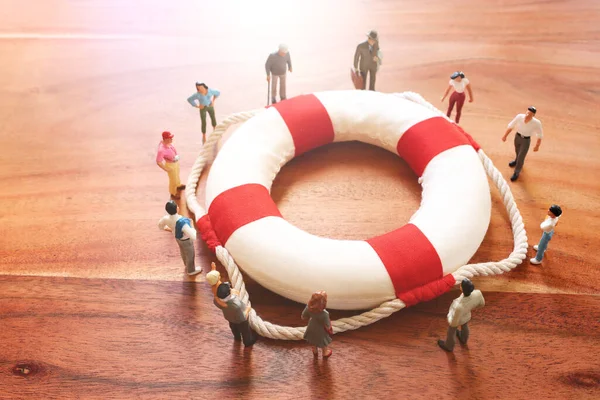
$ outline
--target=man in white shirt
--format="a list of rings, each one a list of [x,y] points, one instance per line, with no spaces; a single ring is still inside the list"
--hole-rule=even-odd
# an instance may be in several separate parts
[[[202,268],[195,266],[195,251],[193,242],[196,240],[196,230],[192,228],[190,219],[182,216],[178,214],[179,208],[175,202],[171,200],[166,204],[165,208],[168,214],[164,216],[159,220],[158,225],[159,229],[173,232],[180,249],[180,254],[186,268],[187,274],[191,276],[196,275],[202,271]]]
[[[556,205],[552,205],[549,209],[546,219],[541,223],[540,228],[542,229],[543,233],[538,245],[534,245],[533,249],[537,251],[536,257],[530,259],[530,263],[536,265],[541,264],[544,254],[547,248],[548,244],[552,237],[554,233],[554,227],[559,223],[559,218],[562,214],[562,210],[560,206]]]
[[[505,142],[508,136],[514,128],[516,131],[514,142],[516,156],[514,160],[509,163],[509,167],[515,167],[514,173],[511,177],[511,181],[516,181],[523,167],[525,158],[530,146],[530,139],[533,134],[537,136],[537,141],[533,151],[537,152],[541,144],[543,134],[542,125],[540,121],[534,117],[536,113],[536,107],[530,106],[526,114],[519,114],[509,123],[508,128],[501,140]]]
[[[471,310],[482,307],[486,304],[482,294],[480,290],[475,290],[473,284],[470,280],[465,278],[460,285],[460,289],[462,293],[459,297],[452,302],[447,317],[449,325],[447,332],[447,337],[445,341],[440,339],[437,343],[444,351],[452,352],[455,345],[455,341],[454,337],[458,336],[459,340],[462,344],[466,344],[469,337],[469,330],[468,323],[471,318]],[[460,325],[462,330],[457,330]]]

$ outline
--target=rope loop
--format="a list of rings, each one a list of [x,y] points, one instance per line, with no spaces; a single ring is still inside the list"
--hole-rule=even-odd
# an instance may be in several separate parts
[[[463,279],[477,276],[486,276],[502,274],[510,271],[523,262],[526,257],[528,245],[523,220],[507,182],[481,148],[477,153],[488,176],[498,189],[510,218],[514,242],[513,250],[508,257],[500,261],[464,265],[452,273],[457,286]],[[230,115],[221,122],[209,136],[193,166],[187,182],[186,198],[188,207],[195,215],[198,221],[207,215],[206,211],[199,203],[196,197],[197,184],[204,168],[214,160],[217,143],[230,126],[244,122],[266,110],[264,108]],[[383,303],[372,310],[347,318],[332,321],[334,334],[357,329],[374,323],[406,307],[405,303],[397,298]],[[203,235],[210,239],[209,247],[216,253],[217,258],[225,268],[233,286],[240,294],[241,300],[250,306],[251,304],[240,269],[231,255],[210,233]],[[302,340],[306,327],[290,327],[277,325],[264,320],[252,309],[249,315],[250,324],[253,330],[264,337],[282,340]],[[448,117],[418,94],[413,92],[402,92],[394,95],[421,105],[452,122]]]

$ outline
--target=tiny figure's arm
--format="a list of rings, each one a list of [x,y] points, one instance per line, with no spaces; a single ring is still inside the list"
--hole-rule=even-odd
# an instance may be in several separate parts
[[[216,100],[220,95],[220,91],[216,90],[213,89],[213,96],[211,102],[211,106],[213,106],[215,101],[216,101]]]
[[[162,170],[163,168],[163,170],[168,172],[165,166],[165,162],[163,161],[157,161],[156,163]]]
[[[187,100],[190,105],[196,108],[200,108],[199,107],[195,102],[196,96],[197,95],[193,94]]]
[[[358,70],[358,68],[360,57],[360,53],[359,48],[360,50],[360,45],[358,45],[355,52],[354,59],[354,69],[357,70]]]
[[[197,233],[195,229],[190,226],[186,224],[182,229],[182,231],[186,233],[190,238],[191,240],[195,241],[197,237]]]
[[[310,315],[308,311],[308,306],[306,306],[301,315],[301,319],[304,320],[308,320],[310,317]]]
[[[473,95],[472,90],[470,82],[469,84],[467,84],[466,88],[469,94],[469,102],[473,102],[474,98],[473,100]]]
[[[265,69],[267,77],[267,79],[270,79],[271,63],[271,55],[269,55],[265,63]]]
[[[217,297],[215,297],[214,300],[217,303],[222,307],[225,308],[227,308],[227,303],[225,302],[221,299]]]
[[[452,89],[452,86],[450,85],[449,84],[444,94],[441,99],[442,103],[448,95]]]
[[[292,72],[292,66],[290,53],[288,51],[287,56],[287,60],[288,68],[289,72]]]
[[[534,146],[534,151],[538,151],[540,147],[542,141],[543,135],[543,131],[541,126],[540,125],[538,132],[536,133],[537,139],[535,147]]]
[[[171,232],[171,230],[166,224],[166,223],[168,219],[170,217],[166,215],[160,219],[158,223],[158,227],[160,230],[164,230],[170,232]]]

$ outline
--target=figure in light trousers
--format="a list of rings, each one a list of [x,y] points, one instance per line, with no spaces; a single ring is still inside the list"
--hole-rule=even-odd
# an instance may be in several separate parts
[[[273,99],[272,103],[276,101],[277,92],[277,88],[278,80],[280,85],[279,91],[280,99],[285,101],[286,97],[286,74],[282,74],[284,75],[270,75],[272,76],[271,89],[271,98]]]
[[[169,181],[169,191],[171,195],[176,196],[178,195],[178,188],[181,184],[180,177],[180,171],[179,162],[165,162],[165,167],[167,170]]]
[[[180,250],[180,254],[184,264],[186,267],[186,271],[189,275],[196,271],[195,262],[195,251],[192,239],[187,239],[176,239]]]
[[[542,261],[544,254],[547,249],[549,241],[550,241],[554,233],[553,229],[552,231],[548,232],[543,232],[542,236],[538,245],[537,251],[535,259],[538,261]]]

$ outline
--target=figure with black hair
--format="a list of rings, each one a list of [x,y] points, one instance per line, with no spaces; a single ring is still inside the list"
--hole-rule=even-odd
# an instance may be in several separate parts
[[[462,71],[457,71],[451,75],[449,84],[441,100],[443,102],[452,89],[453,91],[449,100],[449,105],[447,111],[447,116],[449,119],[456,103],[456,112],[455,121],[458,125],[461,115],[466,96],[465,93],[465,89],[469,94],[469,102],[473,102],[473,94],[470,82]]]
[[[502,141],[505,142],[512,129],[516,130],[514,144],[516,156],[514,160],[509,162],[509,166],[515,168],[514,172],[510,179],[514,182],[518,179],[520,173],[523,167],[525,158],[529,149],[531,135],[535,134],[537,137],[537,141],[533,151],[538,152],[543,136],[542,123],[534,117],[537,111],[535,107],[530,106],[525,114],[518,114],[509,124],[505,133],[502,138]]]
[[[173,232],[180,250],[180,254],[186,269],[187,274],[191,276],[199,274],[203,268],[195,266],[195,251],[193,242],[195,241],[197,236],[196,231],[191,225],[191,220],[179,214],[179,206],[172,200],[166,203],[165,209],[168,213],[160,219],[158,223],[159,229]]]
[[[537,252],[535,257],[530,259],[530,263],[536,265],[541,264],[544,254],[547,249],[548,244],[554,234],[554,229],[559,222],[559,218],[562,214],[562,210],[560,206],[556,205],[552,205],[549,209],[545,220],[539,225],[543,232],[542,236],[538,244],[533,246],[533,249]]]
[[[216,293],[221,302],[214,298],[214,305],[223,311],[223,315],[228,322],[231,330],[236,341],[243,340],[244,346],[249,348],[257,341],[257,337],[250,328],[248,317],[251,307],[246,305],[231,288],[229,282],[223,282],[218,287]]]
[[[187,100],[192,106],[200,109],[201,127],[203,138],[203,143],[205,143],[206,137],[205,138],[206,130],[206,115],[208,111],[213,129],[217,126],[214,108],[214,103],[220,95],[220,91],[215,89],[210,88],[204,83],[196,82],[196,88],[197,92],[190,96]]]
[[[447,332],[447,336],[445,341],[440,339],[437,343],[444,351],[452,352],[455,345],[455,341],[454,337],[457,336],[462,344],[466,344],[469,337],[469,330],[468,323],[471,319],[471,310],[485,306],[485,301],[481,291],[475,289],[473,284],[470,280],[465,278],[461,281],[460,288],[462,294],[452,302],[447,316],[447,320],[449,325]],[[460,325],[461,330],[457,330]]]

